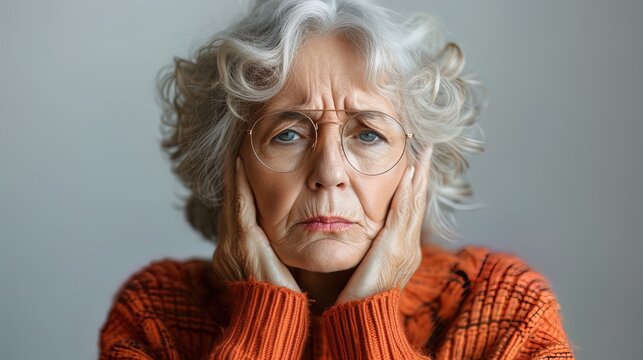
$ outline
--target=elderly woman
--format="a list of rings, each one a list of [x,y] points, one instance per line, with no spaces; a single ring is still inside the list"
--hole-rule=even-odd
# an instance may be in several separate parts
[[[220,33],[191,60],[178,59],[162,82],[167,130],[163,145],[168,150],[176,173],[191,191],[185,207],[189,223],[217,245],[212,260],[158,260],[135,274],[122,286],[100,334],[101,359],[274,359],[327,358],[430,359],[497,359],[574,358],[559,317],[559,306],[546,280],[517,257],[470,246],[453,253],[430,243],[454,236],[450,211],[461,206],[470,192],[460,177],[468,166],[463,153],[482,151],[482,142],[474,136],[480,107],[473,88],[476,82],[462,74],[464,58],[457,44],[444,43],[432,19],[423,16],[407,20],[372,4],[334,1],[261,1],[238,23]]]

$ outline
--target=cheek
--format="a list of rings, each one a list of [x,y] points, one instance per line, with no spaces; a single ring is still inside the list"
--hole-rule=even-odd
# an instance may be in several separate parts
[[[404,161],[386,174],[374,177],[362,178],[355,186],[357,194],[363,207],[366,216],[373,221],[380,223],[384,223],[393,197],[406,167]]]
[[[256,206],[257,217],[257,221],[271,239],[280,228],[286,228],[283,226],[278,226],[286,221],[288,215],[297,197],[299,184],[290,176],[275,176],[275,173],[266,168],[256,160],[251,148],[248,150],[248,145],[242,144],[240,154],[244,164],[249,183],[253,193]]]
[[[297,197],[296,184],[290,184],[285,180],[276,182],[270,180],[266,181],[264,180],[257,183],[253,188],[256,197],[255,198],[257,210],[258,224],[267,231],[271,232],[280,228],[285,228],[285,223],[295,201]],[[255,179],[269,179],[269,177],[255,177]],[[277,226],[281,224],[284,226]]]

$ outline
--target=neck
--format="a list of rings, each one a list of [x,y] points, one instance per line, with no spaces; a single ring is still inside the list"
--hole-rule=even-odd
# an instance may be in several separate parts
[[[334,305],[337,298],[346,285],[355,269],[350,269],[341,271],[326,273],[313,272],[296,268],[290,268],[291,273],[302,291],[307,293],[309,298],[312,300],[311,309],[314,315],[319,315],[330,306]]]

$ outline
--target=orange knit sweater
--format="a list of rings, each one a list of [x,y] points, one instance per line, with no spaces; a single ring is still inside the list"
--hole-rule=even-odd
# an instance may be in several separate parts
[[[495,253],[481,247],[468,246],[455,253],[436,246],[424,246],[422,264],[403,290],[396,289],[364,299],[331,307],[320,316],[311,315],[306,294],[262,282],[246,281],[222,284],[213,277],[209,261],[197,259],[178,261],[167,259],[154,262],[129,278],[118,292],[100,334],[100,359],[109,359],[449,359],[574,359],[573,354],[561,322],[559,305],[546,280],[517,257],[503,253]]]

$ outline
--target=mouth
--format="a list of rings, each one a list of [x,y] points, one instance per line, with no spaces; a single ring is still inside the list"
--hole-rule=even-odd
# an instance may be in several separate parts
[[[302,222],[301,223],[306,230],[313,232],[337,232],[346,230],[350,228],[355,222],[349,220],[344,218],[338,217],[332,217],[320,216],[318,217],[310,218]]]

